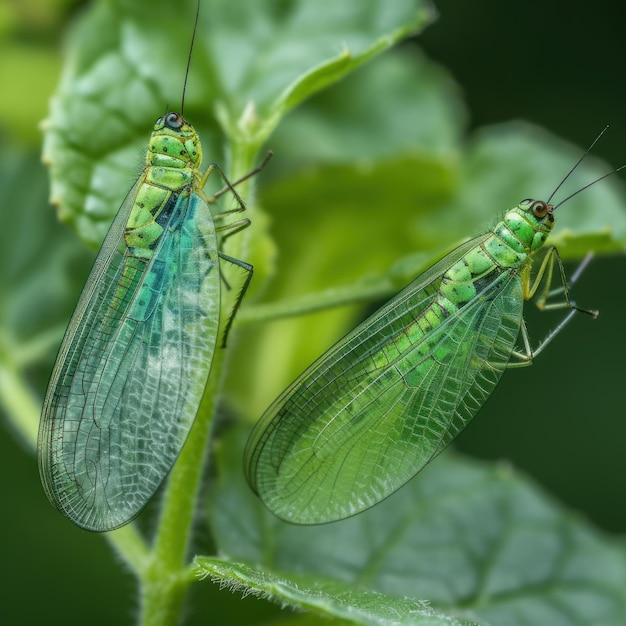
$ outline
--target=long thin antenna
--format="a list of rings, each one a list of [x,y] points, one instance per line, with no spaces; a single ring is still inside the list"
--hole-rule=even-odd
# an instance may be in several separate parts
[[[569,177],[576,169],[589,153],[593,148],[609,127],[608,123],[603,130],[599,134],[593,142],[585,152],[565,176],[554,190],[547,200],[547,204],[550,204],[551,200],[557,192],[566,181]],[[564,202],[560,202],[558,206]],[[592,184],[599,181],[594,181]],[[583,187],[584,190],[587,187]]]
[[[198,0],[197,5],[194,27],[190,46],[187,64],[184,81],[181,100],[181,108],[180,113],[182,117],[184,114],[184,105],[187,82],[189,74],[192,55],[195,39],[198,24],[200,7],[200,0]]]
[[[575,192],[571,194],[554,206],[553,210],[555,210],[560,206],[578,194],[599,182],[600,181],[626,168],[626,163],[616,169],[598,178],[579,189]]]

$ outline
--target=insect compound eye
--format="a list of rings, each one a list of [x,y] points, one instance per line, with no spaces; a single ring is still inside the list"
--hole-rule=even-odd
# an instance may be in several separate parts
[[[541,201],[534,201],[531,207],[531,209],[535,217],[539,218],[543,218],[547,215],[548,211],[548,206],[545,202]]]
[[[177,113],[172,112],[168,114],[165,118],[165,122],[167,126],[173,129],[180,129],[183,124],[183,120],[182,116]]]

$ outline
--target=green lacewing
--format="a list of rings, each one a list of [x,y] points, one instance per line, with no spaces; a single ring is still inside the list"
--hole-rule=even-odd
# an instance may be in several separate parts
[[[599,139],[602,132],[546,201],[526,199],[507,212],[493,229],[468,241],[441,259],[311,365],[272,403],[250,433],[244,455],[244,469],[247,481],[268,509],[281,519],[298,524],[319,524],[343,519],[372,507],[402,487],[450,443],[482,407],[507,367],[529,365],[579,310],[596,317],[597,312],[578,308],[569,298],[568,284],[557,248],[544,245],[553,228],[556,208],[608,174],[590,183],[555,206],[550,200]],[[540,308],[568,308],[568,314],[535,350],[531,349],[523,318],[523,302],[536,296]],[[549,290],[555,266],[561,275],[562,288]],[[560,292],[561,302],[545,303]],[[588,258],[571,279],[578,278]]]
[[[76,525],[91,531],[109,531],[128,523],[141,511],[173,466],[189,434],[205,388],[220,330],[220,261],[237,264],[247,275],[228,322],[223,325],[224,343],[238,305],[250,281],[253,266],[222,254],[220,247],[225,238],[250,224],[247,218],[216,226],[214,220],[246,208],[233,186],[255,174],[265,164],[231,185],[215,163],[201,173],[202,150],[198,134],[182,115],[185,89],[198,19],[197,12],[183,89],[180,113],[168,112],[156,121],[149,142],[144,169],[123,202],[105,238],[61,344],[44,401],[38,437],[39,468],[44,488],[50,501]],[[226,191],[233,192],[238,207],[212,216],[209,206]],[[206,181],[216,169],[227,186],[209,198],[204,191]]]

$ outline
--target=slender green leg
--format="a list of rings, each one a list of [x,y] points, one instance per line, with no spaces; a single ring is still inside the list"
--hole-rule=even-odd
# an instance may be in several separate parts
[[[222,337],[221,347],[226,348],[227,338],[235,318],[237,312],[243,299],[251,281],[253,274],[253,266],[245,262],[220,252],[219,255],[221,260],[225,261],[242,269],[246,272],[246,276],[239,292],[236,297],[233,305],[229,313],[227,321],[224,326]],[[222,275],[222,280],[229,291],[231,288]]]
[[[578,307],[569,297],[569,292],[573,286],[593,259],[593,252],[588,252],[569,279],[567,279],[561,258],[557,251],[554,247],[549,253],[551,260],[550,264],[553,265],[555,257],[558,264],[561,277],[561,285],[555,289],[549,290],[552,274],[551,269],[545,282],[546,286],[545,292],[536,304],[542,310],[553,310],[563,308],[574,309],[583,313],[590,315],[595,319],[598,315],[598,311]],[[563,299],[559,302],[546,304],[548,298],[563,294]],[[537,281],[542,278],[538,273]]]
[[[562,285],[549,291],[546,296],[546,301],[550,298],[561,294],[568,293],[594,258],[594,252],[588,252],[571,276],[567,284],[567,293],[564,285]],[[576,307],[574,302],[569,302],[565,299],[559,302],[548,304],[544,304],[543,310],[549,310],[563,308],[570,308],[570,306],[580,311],[590,315],[595,319],[598,315],[598,311],[589,310]]]
[[[540,354],[565,327],[580,309],[572,308],[566,316],[561,321],[540,343],[535,349],[531,349],[527,329],[524,321],[522,319],[522,324],[520,330],[524,347],[524,352],[514,351],[511,353],[511,357],[519,360],[514,361],[507,363],[507,368],[514,368],[530,366],[535,358]]]
[[[530,289],[525,294],[526,299],[532,298],[535,294],[540,283],[544,278],[544,274],[548,272],[543,283],[547,285],[537,304],[542,311],[566,308],[570,311],[560,322],[540,343],[536,348],[532,349],[524,320],[522,320],[520,330],[524,351],[513,351],[511,356],[517,360],[507,363],[508,368],[524,367],[532,364],[535,357],[543,351],[571,320],[578,311],[589,315],[595,320],[599,312],[578,307],[569,297],[570,290],[590,263],[594,256],[592,251],[585,256],[568,281],[566,277],[562,261],[556,248],[552,248],[546,254],[536,278]],[[558,264],[562,283],[559,287],[549,290],[555,258]],[[548,299],[562,293],[563,299],[559,302],[545,304]]]
[[[242,269],[246,272],[246,277],[233,305],[228,314],[228,318],[223,331],[222,336],[221,347],[226,347],[227,338],[242,300],[247,290],[253,275],[253,266],[245,262],[230,256],[220,251],[219,254],[220,259],[238,267]],[[251,221],[247,218],[242,219],[216,228],[216,232],[223,232],[221,239],[220,248],[226,239],[232,235],[237,233],[251,225]],[[223,272],[220,263],[220,277],[224,285],[226,290],[231,291],[231,286]],[[243,209],[236,209],[232,212],[245,209],[245,204]]]
[[[216,163],[210,164],[200,182],[203,187],[213,170],[218,172],[225,184],[223,188],[210,197],[206,198],[207,202],[212,204],[225,193],[231,191],[237,202],[236,208],[223,211],[213,216],[215,222],[219,221],[232,214],[245,211],[247,206],[235,189],[236,186],[251,178],[262,170],[273,155],[273,151],[269,151],[262,163],[258,166],[237,180],[231,183],[221,168]],[[243,284],[228,315],[222,335],[221,347],[225,347],[230,330],[237,312],[250,283],[253,273],[253,266],[245,262],[230,256],[220,251],[219,255],[220,259],[245,270],[246,274]],[[216,227],[215,232],[221,233],[220,248],[222,247],[226,239],[250,226],[251,222],[247,217],[236,221]],[[220,266],[220,278],[226,290],[230,291],[231,287]]]

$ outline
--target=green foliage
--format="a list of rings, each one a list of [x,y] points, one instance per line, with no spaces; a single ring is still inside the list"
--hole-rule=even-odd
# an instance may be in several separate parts
[[[355,619],[356,623],[377,624],[397,623],[430,624],[435,615],[468,619],[478,624],[621,624],[626,605],[622,587],[626,578],[626,564],[623,544],[609,540],[546,497],[536,486],[502,465],[477,464],[448,453],[421,472],[420,477],[377,506],[344,522],[310,527],[294,526],[277,519],[251,494],[239,470],[239,460],[227,451],[242,449],[244,432],[227,437],[218,455],[219,481],[209,500],[211,524],[219,547],[235,562],[222,563],[215,559],[196,558],[201,573],[250,592],[260,594],[298,608],[315,610],[321,614],[344,616],[341,605],[347,585],[356,596],[355,607],[366,601],[372,613]],[[428,599],[432,612],[422,614],[418,607],[408,608],[407,599]],[[391,619],[385,612],[391,606],[397,612]],[[332,598],[317,602],[320,592]],[[383,595],[373,596],[366,589],[374,589]]]
[[[4,153],[0,160],[0,203],[3,227],[0,231],[0,292],[3,296],[0,300],[0,411],[10,417],[12,425],[30,446],[34,445],[38,421],[39,402],[23,379],[24,372],[50,367],[53,351],[60,340],[71,309],[71,302],[84,281],[91,256],[69,232],[59,225],[51,211],[45,211],[47,190],[44,170],[35,155],[14,146],[9,155]],[[41,252],[47,248],[46,262],[41,264]],[[50,241],[55,245],[48,248]]]
[[[405,624],[425,626],[476,626],[475,622],[460,620],[442,615],[430,607],[428,602],[386,595],[375,592],[355,589],[354,585],[334,579],[325,579],[320,575],[295,574],[287,578],[274,574],[266,567],[262,572],[242,563],[213,558],[197,557],[199,577],[209,577],[235,592],[251,593],[270,599],[278,599],[286,606],[313,611],[319,615],[344,619],[348,622],[376,626],[399,626]]]
[[[204,152],[223,162],[224,134],[234,149],[248,148],[254,154],[289,110],[323,87],[328,86],[376,54],[425,25],[431,14],[425,3],[401,0],[391,10],[378,2],[327,2],[323,5],[303,2],[276,3],[271,8],[262,3],[249,3],[243,7],[226,0],[214,0],[202,6],[184,111],[203,137]],[[189,1],[173,16],[171,4],[163,2],[143,4],[120,0],[100,3],[72,33],[69,56],[59,89],[52,103],[44,153],[51,163],[52,201],[58,204],[61,218],[76,223],[77,230],[86,241],[99,243],[122,196],[118,190],[127,186],[129,162],[144,149],[145,135],[152,123],[164,110],[164,102],[175,108],[180,97],[195,6]],[[236,155],[232,155],[234,173],[246,173]]]
[[[288,527],[268,514],[241,481],[241,435],[282,388],[363,314],[363,303],[390,295],[457,242],[484,229],[504,210],[526,197],[546,198],[581,153],[540,128],[517,122],[489,127],[465,136],[465,107],[459,89],[444,69],[410,46],[379,54],[427,25],[434,11],[426,1],[349,0],[246,2],[242,0],[203,0],[184,113],[200,132],[207,162],[218,161],[233,179],[247,171],[271,147],[276,155],[258,180],[258,189],[245,191],[254,227],[229,241],[228,253],[255,264],[253,291],[243,307],[227,357],[227,377],[215,365],[205,407],[212,411],[219,391],[225,408],[246,426],[214,440],[219,453],[209,507],[202,507],[201,520],[210,526],[216,545],[189,565],[187,547],[205,446],[203,436],[193,439],[174,470],[152,546],[143,540],[137,524],[107,536],[141,582],[144,624],[177,623],[186,590],[201,573],[225,585],[350,623],[477,624],[620,624],[626,611],[624,546],[608,539],[544,496],[533,484],[496,465],[491,467],[444,455],[402,491],[371,511],[346,522],[315,528]],[[44,157],[51,165],[51,195],[60,215],[88,245],[98,244],[139,168],[151,126],[165,108],[178,109],[195,3],[101,1],[88,8],[73,24],[62,78],[46,126]],[[9,422],[32,446],[37,420],[38,389],[88,266],[85,249],[56,224],[44,205],[44,182],[33,159],[17,148],[3,151],[0,170],[2,265],[0,319],[0,402]],[[554,241],[567,259],[578,260],[586,252],[608,253],[626,249],[624,195],[610,178],[558,209]],[[557,200],[611,169],[590,157],[557,196]],[[200,596],[214,593],[208,581],[196,583]],[[244,619],[253,624],[254,607]],[[314,317],[301,313],[324,309]]]

